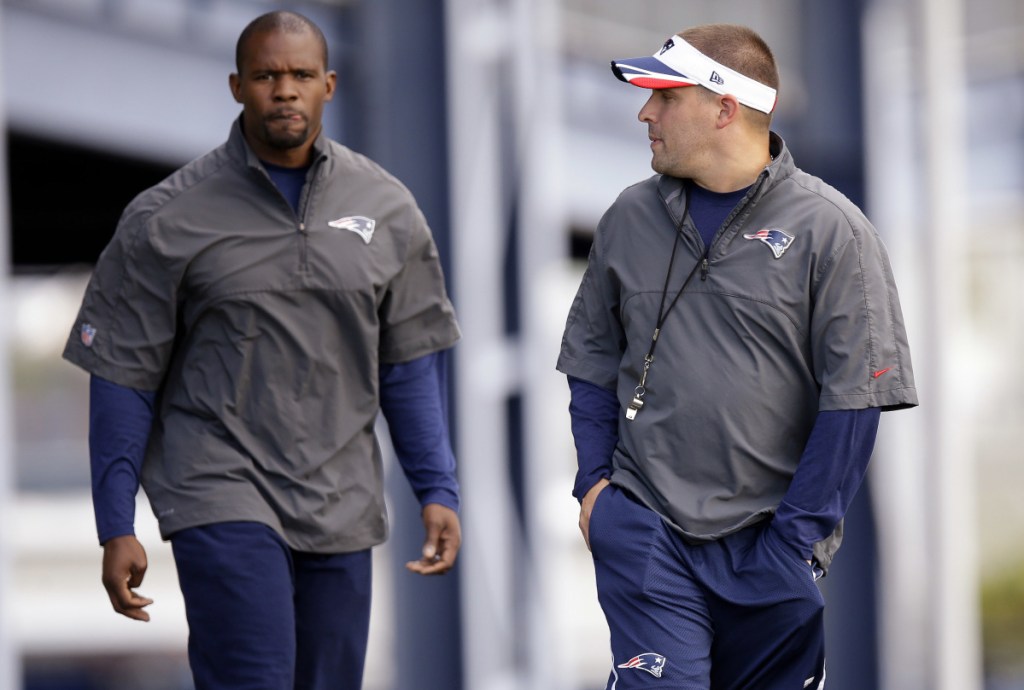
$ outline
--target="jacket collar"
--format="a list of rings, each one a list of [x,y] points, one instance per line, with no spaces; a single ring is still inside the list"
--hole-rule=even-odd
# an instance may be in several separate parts
[[[769,139],[769,152],[772,157],[772,161],[765,171],[771,182],[769,187],[793,174],[796,170],[795,163],[789,149],[781,137],[774,132],[770,132]]]
[[[783,139],[774,132],[770,132],[769,139],[769,151],[772,158],[771,162],[761,173],[754,183],[756,197],[759,197],[795,171],[795,164],[791,154]],[[690,181],[662,174],[658,176],[657,183],[658,192],[678,222],[682,215],[685,195],[683,191],[684,185]]]

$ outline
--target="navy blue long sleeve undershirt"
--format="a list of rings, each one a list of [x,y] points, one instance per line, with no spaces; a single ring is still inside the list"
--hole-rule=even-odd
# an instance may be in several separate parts
[[[386,420],[397,458],[412,489],[420,504],[437,503],[458,511],[460,506],[459,489],[456,477],[456,462],[450,443],[447,390],[447,351],[441,351],[405,363],[380,366],[380,406]]]
[[[846,513],[865,476],[874,445],[881,413],[880,407],[853,410],[833,410],[819,412],[790,485],[776,511],[772,524],[776,532],[784,541],[800,550],[805,559],[811,560],[813,544],[829,536]]]
[[[438,352],[401,364],[382,365],[379,372],[381,405],[399,461],[414,493],[422,505],[437,503],[458,511],[459,491],[455,471],[455,459],[450,445],[447,421],[446,352]],[[90,384],[90,430],[89,435],[93,501],[100,544],[116,536],[134,534],[135,498],[138,491],[142,464],[154,414],[155,393],[128,388],[93,375]]]
[[[618,441],[618,420],[620,408],[615,392],[569,375],[570,401],[569,409],[572,432],[577,451],[578,468],[572,494],[580,502],[588,491],[602,478],[609,479],[612,473],[612,457]]]
[[[138,490],[142,464],[154,414],[155,392],[137,390],[119,385],[93,375],[90,380],[90,399],[89,440],[93,504],[99,540],[101,544],[114,537],[134,533],[135,499]]]
[[[810,561],[814,544],[828,537],[845,514],[865,475],[873,447],[880,417],[880,408],[819,412],[791,483],[776,512],[772,525],[778,535]],[[572,429],[577,449],[578,469],[572,494],[579,500],[602,478],[611,478],[612,458],[618,439],[618,424],[621,411],[615,392],[570,376],[568,380],[571,395],[570,410]]]

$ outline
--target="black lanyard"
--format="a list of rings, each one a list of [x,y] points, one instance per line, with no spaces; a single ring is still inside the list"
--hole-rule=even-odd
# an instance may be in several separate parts
[[[685,209],[674,239],[673,247],[659,305],[658,314],[650,346],[644,360],[642,371],[638,385],[634,388],[634,396],[626,411],[626,420],[633,420],[644,404],[643,398],[646,392],[645,386],[649,370],[654,360],[654,353],[659,337],[661,329],[673,308],[682,295],[686,287],[704,261],[704,257],[700,258],[691,270],[667,307],[665,307],[671,275],[685,220],[689,216],[690,188],[686,185]]]

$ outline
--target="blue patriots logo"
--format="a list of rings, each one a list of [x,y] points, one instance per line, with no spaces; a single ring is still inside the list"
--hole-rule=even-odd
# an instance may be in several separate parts
[[[743,237],[748,240],[759,240],[769,247],[773,254],[775,259],[779,259],[791,245],[795,238],[791,235],[781,230],[772,228],[764,228],[752,234],[744,234]]]
[[[361,237],[366,244],[370,244],[375,228],[375,220],[364,216],[347,216],[328,222],[328,226],[351,231]]]
[[[618,668],[629,669],[636,669],[645,671],[656,677],[661,678],[667,660],[665,656],[655,653],[648,652],[635,656],[625,663],[618,665]]]

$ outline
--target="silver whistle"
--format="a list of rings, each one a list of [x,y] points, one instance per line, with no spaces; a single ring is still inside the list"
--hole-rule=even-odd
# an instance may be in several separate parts
[[[643,407],[644,401],[638,396],[634,396],[626,411],[626,420],[633,420],[636,416],[637,412]]]
[[[642,384],[635,387],[634,396],[626,411],[626,419],[632,421],[636,416],[636,415],[644,405],[643,397],[645,394],[645,388]]]
[[[634,391],[634,396],[626,411],[626,420],[633,421],[644,404],[643,398],[646,392],[645,385],[649,369],[653,361],[653,355],[649,353],[645,357],[643,368],[639,382]],[[655,332],[655,340],[657,336],[657,329]]]

